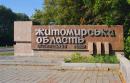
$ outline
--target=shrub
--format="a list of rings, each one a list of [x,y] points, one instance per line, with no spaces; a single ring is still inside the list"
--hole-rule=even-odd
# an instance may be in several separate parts
[[[77,63],[119,63],[119,62],[116,56],[114,55],[96,55],[86,56],[82,56],[78,53],[73,53],[75,54],[71,54],[73,55],[69,58],[65,58],[64,61],[68,63],[68,62]]]
[[[83,57],[79,54],[81,53],[74,53],[73,55],[72,53],[71,60],[73,62],[82,62],[83,61]]]

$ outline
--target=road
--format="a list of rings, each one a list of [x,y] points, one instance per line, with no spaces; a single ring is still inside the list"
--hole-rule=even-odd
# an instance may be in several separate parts
[[[10,48],[2,47],[1,49],[0,47],[0,52],[13,52],[14,50],[14,48]]]

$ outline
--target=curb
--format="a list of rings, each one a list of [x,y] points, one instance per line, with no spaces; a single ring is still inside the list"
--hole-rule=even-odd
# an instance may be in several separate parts
[[[121,72],[123,76],[121,77],[125,77],[123,79],[127,82],[125,83],[130,83],[130,62],[126,57],[125,59],[124,54],[120,53],[116,53],[117,58],[120,60],[120,72]]]
[[[65,70],[102,70],[106,71],[113,70],[119,70],[119,64],[112,64],[98,63],[66,63],[62,62],[61,68]]]

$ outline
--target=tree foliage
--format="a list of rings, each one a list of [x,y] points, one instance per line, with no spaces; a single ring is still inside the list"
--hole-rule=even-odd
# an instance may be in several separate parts
[[[130,8],[128,3],[127,0],[44,0],[44,4],[45,4],[43,9],[41,10],[36,10],[35,14],[33,16],[34,20],[40,22],[40,24],[49,24],[51,22],[55,22],[55,24],[123,24],[122,18],[124,19],[128,13],[128,9]],[[80,22],[85,21],[82,23]]]
[[[82,12],[84,12],[79,9],[83,4],[82,0],[74,0],[76,1],[70,0],[45,0],[45,6],[43,10],[36,10],[36,12],[33,17],[34,19],[35,21],[35,19],[41,23],[39,24],[49,24],[51,22],[55,22],[55,24],[79,24],[80,22],[80,17],[82,16]]]
[[[14,21],[27,20],[29,20],[29,17],[27,15],[20,13],[16,13],[12,12],[12,10],[8,8],[4,7],[6,6],[0,5],[0,46],[3,45],[1,46],[9,45],[13,45],[13,29]]]

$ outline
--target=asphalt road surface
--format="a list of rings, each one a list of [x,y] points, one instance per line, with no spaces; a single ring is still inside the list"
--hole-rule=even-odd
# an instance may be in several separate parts
[[[14,50],[14,48],[12,48],[2,47],[1,49],[0,47],[0,52],[13,52]]]

